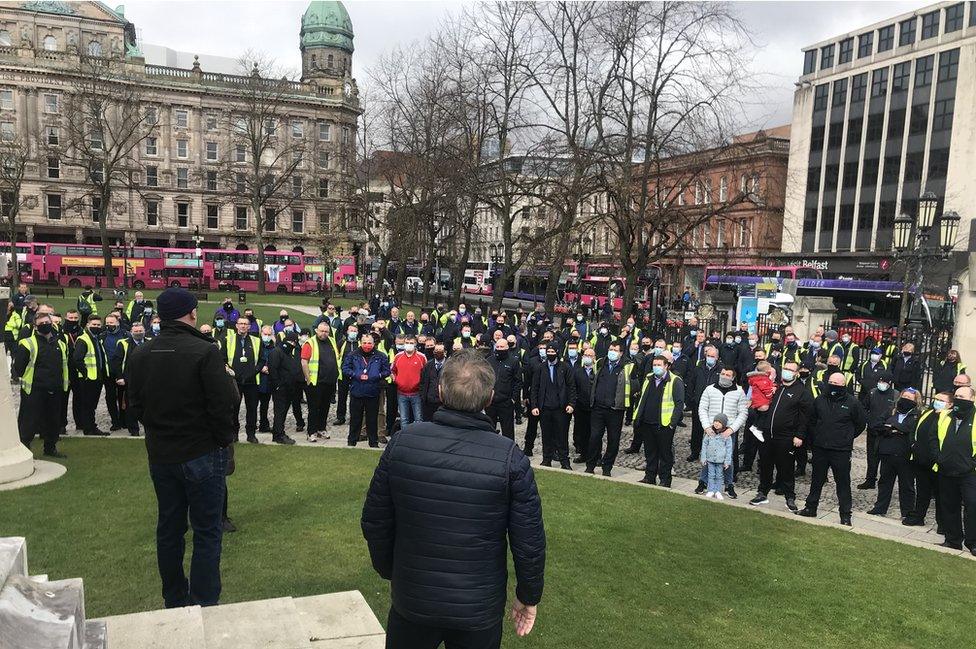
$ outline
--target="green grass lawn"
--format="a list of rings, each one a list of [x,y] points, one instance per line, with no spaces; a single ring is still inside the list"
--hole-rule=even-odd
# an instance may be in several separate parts
[[[503,646],[576,648],[719,647],[971,647],[973,604],[976,600],[976,562],[895,543],[635,486],[551,473],[539,474],[549,544],[545,593],[535,631],[521,642],[507,629]],[[241,531],[225,537],[223,560],[224,602],[359,589],[384,623],[389,604],[388,586],[372,572],[359,524],[362,500],[378,455],[360,450],[241,446],[238,451],[238,472],[230,478],[231,512]],[[0,536],[26,535],[32,572],[85,579],[87,613],[94,617],[162,607],[154,550],[155,504],[141,442],[66,439],[63,443],[69,469],[67,476],[46,485],[0,494]]]

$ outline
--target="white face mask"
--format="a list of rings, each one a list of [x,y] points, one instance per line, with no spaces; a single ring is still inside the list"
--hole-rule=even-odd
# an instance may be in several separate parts
[[[414,352],[416,348],[415,344],[411,343],[406,343],[404,346],[404,350],[407,352]]]

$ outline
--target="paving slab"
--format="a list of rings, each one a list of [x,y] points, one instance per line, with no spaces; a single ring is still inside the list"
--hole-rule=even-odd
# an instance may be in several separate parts
[[[108,645],[113,649],[202,649],[206,648],[202,614],[199,606],[165,609],[108,617],[97,620],[105,623]]]
[[[359,591],[349,591],[299,598],[295,598],[293,602],[307,636],[312,641],[361,636],[384,634],[384,629]]]
[[[202,612],[204,636],[206,649],[306,649],[311,646],[303,631],[298,612],[291,597],[236,603],[204,608]]]
[[[315,649],[385,649],[385,634],[377,635],[343,638],[319,641],[312,644]]]

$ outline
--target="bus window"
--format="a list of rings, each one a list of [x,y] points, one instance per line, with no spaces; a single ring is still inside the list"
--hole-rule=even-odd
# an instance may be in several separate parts
[[[35,255],[45,255],[46,253],[46,247],[43,245],[35,245],[34,247],[33,245]]]

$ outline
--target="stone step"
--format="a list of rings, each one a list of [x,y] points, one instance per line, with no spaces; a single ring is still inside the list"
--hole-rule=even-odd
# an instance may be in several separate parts
[[[84,592],[82,579],[71,579],[40,583],[22,575],[10,575],[0,592],[0,647],[15,647],[19,649],[83,649],[85,621],[84,614]]]
[[[341,639],[357,640],[361,639],[365,642],[373,642],[368,638],[378,635],[381,641],[378,646],[383,646],[384,630],[362,595],[359,591],[349,591],[293,599],[304,630],[313,647],[333,647],[329,642]],[[360,647],[358,644],[334,646]],[[364,643],[363,647],[373,646]]]
[[[0,588],[2,588],[9,575],[16,575],[27,576],[27,568],[26,541],[24,537],[0,537]]]
[[[313,643],[313,646],[317,649],[385,649],[385,633],[378,635],[374,635],[354,637],[340,638]]]
[[[49,576],[46,574],[42,574],[38,575],[34,575],[30,576],[30,579],[36,582],[41,583],[45,583],[49,581]]]
[[[165,609],[107,617],[98,621],[105,623],[108,646],[112,649],[206,649],[202,614],[199,606]]]
[[[311,649],[312,645],[303,627],[298,610],[291,597],[262,600],[222,605],[203,609],[203,623],[206,649]]]
[[[107,649],[107,625],[101,621],[88,621],[85,626],[85,640],[84,649]]]

